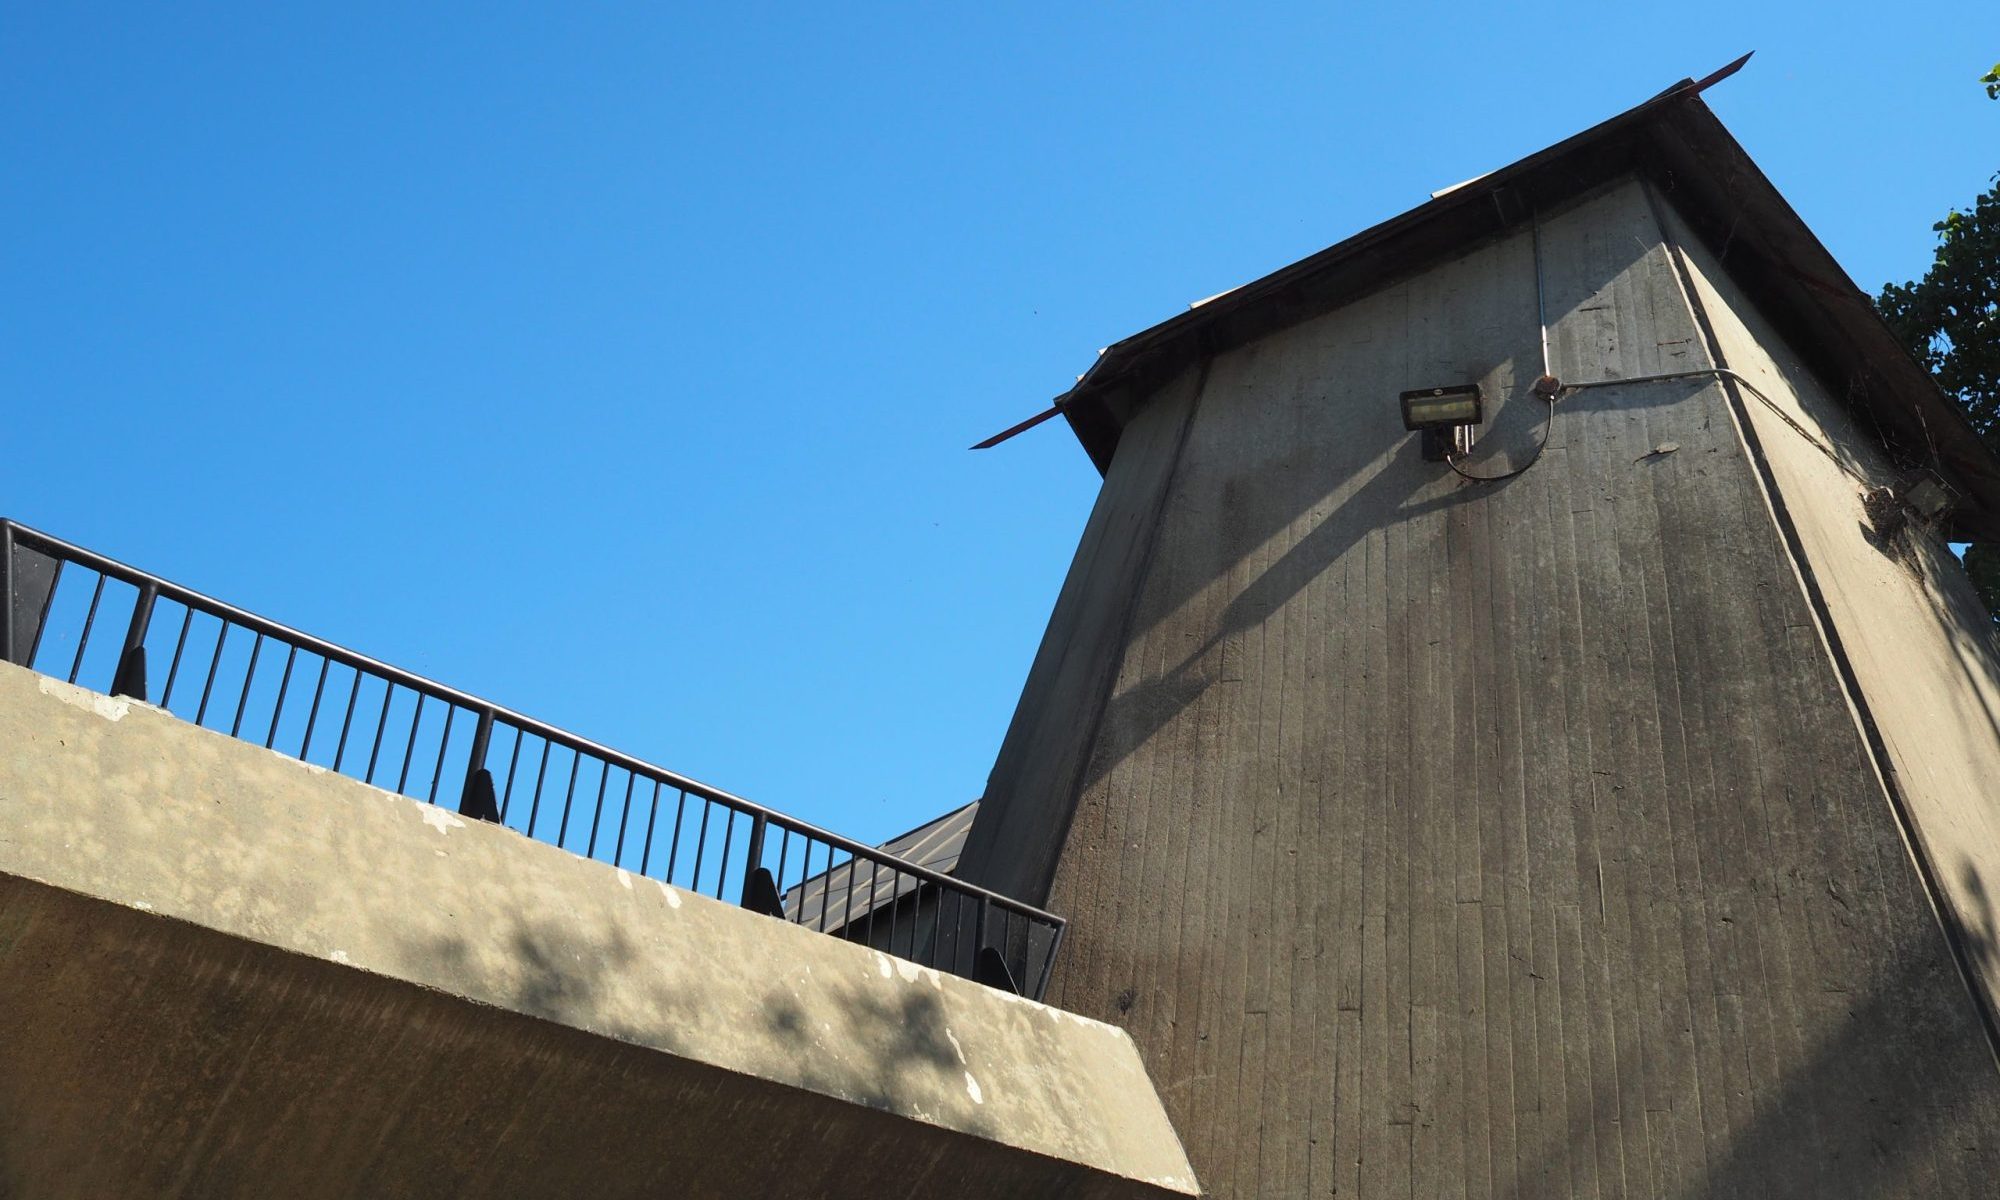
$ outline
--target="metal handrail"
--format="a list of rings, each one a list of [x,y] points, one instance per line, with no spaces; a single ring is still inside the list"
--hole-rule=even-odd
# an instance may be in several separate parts
[[[34,668],[44,654],[64,568],[79,568],[96,576],[71,657],[68,681],[75,684],[89,655],[107,580],[129,586],[134,594],[108,691],[146,701],[146,650],[162,602],[184,610],[160,706],[169,708],[196,615],[217,622],[215,645],[194,723],[204,724],[231,629],[255,635],[229,734],[241,738],[265,642],[285,648],[285,670],[270,708],[265,746],[274,749],[295,668],[301,656],[321,663],[296,758],[309,761],[330,671],[335,665],[353,674],[332,769],[374,782],[397,688],[417,698],[395,791],[433,803],[453,752],[452,725],[461,712],[475,721],[463,768],[459,810],[594,858],[613,770],[627,776],[611,862],[623,866],[634,789],[641,779],[653,787],[638,873],[649,874],[662,793],[669,788],[679,797],[662,880],[672,883],[684,849],[693,849],[689,886],[700,892],[711,819],[718,807],[726,813],[714,894],[736,889],[745,905],[809,926],[807,904],[785,912],[793,839],[802,843],[792,895],[803,896],[817,883],[817,928],[941,969],[1041,996],[1065,927],[1061,917],[893,855],[478,697],[253,613],[15,521],[0,517],[0,660]],[[383,686],[366,773],[343,769],[357,704],[366,679]],[[425,797],[406,789],[420,739],[426,701],[446,711]],[[568,781],[555,838],[536,832],[552,749],[569,751]],[[567,845],[575,791],[588,763],[600,776],[585,849]],[[525,828],[508,822],[525,742],[542,745]],[[495,732],[512,732],[513,748],[500,789],[491,762]],[[700,826],[690,847],[682,828],[690,798],[700,802]],[[750,821],[740,864],[729,858],[737,822]],[[838,922],[832,920],[837,879],[846,885]]]

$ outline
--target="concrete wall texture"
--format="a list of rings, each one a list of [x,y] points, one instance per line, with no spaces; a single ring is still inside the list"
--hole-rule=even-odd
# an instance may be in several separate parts
[[[1143,1197],[1194,1194],[1192,1171],[1124,1032],[647,880],[187,725],[161,712],[0,666],[0,1197],[785,1196]]]
[[[1470,470],[1490,474],[1527,459],[1547,410],[1526,391],[1540,370],[1534,244],[1526,229],[1195,368],[1131,416],[995,767],[960,872],[1049,903],[1072,921],[1050,1000],[1131,1029],[1204,1184],[1215,1196],[1991,1196],[2000,1173],[2000,1068],[1966,970],[1994,988],[2000,697],[1982,616],[1935,544],[1880,544],[1861,526],[1857,485],[1767,408],[1709,378],[1605,387],[1565,398],[1539,465],[1505,484],[1469,484],[1421,457],[1396,408],[1401,390],[1478,380],[1493,407]],[[1869,442],[1770,336],[1707,251],[1672,236],[1671,200],[1630,179],[1540,219],[1554,373],[1574,383],[1726,365],[1757,376],[1816,435],[1865,460]]]

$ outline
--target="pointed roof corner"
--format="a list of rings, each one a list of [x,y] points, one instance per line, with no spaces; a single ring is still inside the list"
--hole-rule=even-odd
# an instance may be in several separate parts
[[[1875,312],[1872,296],[1856,285],[1701,99],[1702,92],[1738,72],[1751,57],[1746,54],[1705,77],[1683,79],[1640,105],[1499,170],[1437,193],[1431,201],[1284,268],[1208,300],[1107,348],[1046,415],[1062,414],[1100,471],[1107,471],[1127,418],[1147,396],[1200,359],[1241,346],[1349,302],[1395,278],[1443,261],[1468,246],[1621,176],[1637,174],[1658,181],[1691,226],[1711,247],[1724,247],[1728,270],[1792,347],[1906,457],[1931,459],[1965,499],[1953,520],[1953,537],[2000,541],[2000,462],[1926,371],[1911,358]]]

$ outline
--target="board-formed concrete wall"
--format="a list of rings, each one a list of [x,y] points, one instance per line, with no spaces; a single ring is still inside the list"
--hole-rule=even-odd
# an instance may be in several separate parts
[[[1917,522],[1885,535],[1863,504],[1866,489],[1897,484],[1904,474],[1773,331],[1704,246],[1675,221],[1673,233],[1687,250],[1690,277],[1726,364],[1750,380],[1771,406],[1750,395],[1743,408],[1809,572],[1870,721],[1879,733],[1888,773],[1909,814],[1910,827],[1989,1004],[2000,1011],[2000,925],[1995,893],[2000,890],[2000,672],[1993,621],[1943,539]]]
[[[1193,1194],[1192,1173],[1124,1032],[605,866],[190,726],[164,713],[0,664],[0,1197],[935,1196],[1148,1197]]]
[[[1217,1196],[1987,1196],[2000,1165],[2000,1072],[1719,384],[1693,379],[1594,389],[1565,398],[1541,463],[1508,483],[1471,484],[1422,459],[1395,400],[1403,389],[1477,381],[1496,405],[1469,470],[1491,473],[1526,459],[1545,411],[1525,390],[1540,369],[1533,242],[1525,229],[1362,300],[1213,359],[1191,398],[1140,411],[1111,465],[1100,510],[1158,493],[1152,516],[1080,554],[995,771],[961,868],[984,883],[1032,884],[1037,862],[1054,863],[1050,906],[1071,920],[1051,999],[1131,1028],[1205,1185]],[[1540,219],[1554,372],[1573,383],[1701,368],[1710,360],[1646,189],[1628,181]],[[1131,562],[1109,617],[1080,603],[1103,561]],[[1016,766],[1028,744],[1080,765],[1054,780]],[[1920,686],[1963,689],[1956,666]]]

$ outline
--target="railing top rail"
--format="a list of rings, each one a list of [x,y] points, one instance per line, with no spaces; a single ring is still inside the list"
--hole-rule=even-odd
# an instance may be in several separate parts
[[[156,595],[355,669],[364,670],[394,684],[506,724],[545,741],[593,757],[656,782],[723,805],[926,882],[987,901],[1006,910],[1060,927],[1064,919],[973,883],[901,859],[874,847],[564,730],[517,711],[349,649],[77,545],[13,519],[0,517],[0,531],[17,544],[75,563],[137,588],[152,588]],[[6,598],[0,596],[0,610],[4,610]]]

